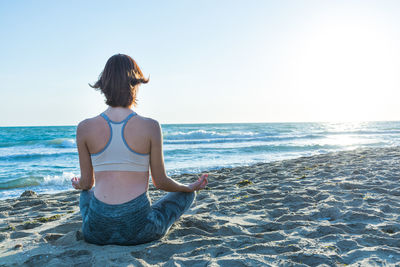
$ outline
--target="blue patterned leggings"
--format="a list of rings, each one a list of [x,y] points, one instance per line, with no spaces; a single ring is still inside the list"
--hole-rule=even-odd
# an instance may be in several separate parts
[[[82,216],[82,229],[84,238],[87,242],[102,245],[110,244],[125,245],[132,245],[144,243],[159,239],[166,234],[173,223],[190,207],[193,202],[195,197],[195,193],[171,192],[166,195],[152,205],[147,192],[128,202],[115,205],[107,204],[98,200],[94,195],[93,189],[88,191],[84,190],[80,196],[80,209]]]

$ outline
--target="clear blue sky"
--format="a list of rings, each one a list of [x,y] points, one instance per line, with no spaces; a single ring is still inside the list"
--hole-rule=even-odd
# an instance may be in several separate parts
[[[301,121],[400,120],[400,1],[183,1],[0,1],[0,126],[27,125],[74,125],[84,118],[94,116],[106,109],[103,96],[87,85],[96,80],[109,57],[117,53],[125,53],[135,58],[145,75],[150,75],[150,83],[140,87],[138,113],[157,119],[162,123],[255,122]]]

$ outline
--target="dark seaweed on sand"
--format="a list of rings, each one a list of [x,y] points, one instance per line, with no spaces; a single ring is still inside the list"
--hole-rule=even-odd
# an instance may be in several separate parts
[[[252,182],[246,179],[247,180],[243,180],[239,182],[236,184],[238,187],[242,187],[252,184]]]

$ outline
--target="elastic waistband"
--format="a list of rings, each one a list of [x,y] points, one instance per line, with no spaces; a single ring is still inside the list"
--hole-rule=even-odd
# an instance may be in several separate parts
[[[101,201],[96,198],[94,194],[91,200],[90,205],[90,209],[96,213],[106,215],[110,217],[118,217],[123,216],[128,213],[132,214],[133,213],[138,213],[143,214],[148,212],[151,210],[150,201],[148,196],[147,191],[135,198],[127,202],[120,204],[108,204]]]

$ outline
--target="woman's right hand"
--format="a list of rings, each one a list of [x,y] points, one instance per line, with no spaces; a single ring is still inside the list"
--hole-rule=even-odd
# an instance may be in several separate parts
[[[76,177],[74,177],[71,179],[72,185],[74,188],[75,189],[80,189],[79,183],[80,179],[81,178]]]
[[[208,183],[208,174],[202,174],[197,181],[189,185],[189,188],[193,191],[197,191],[205,188]]]

